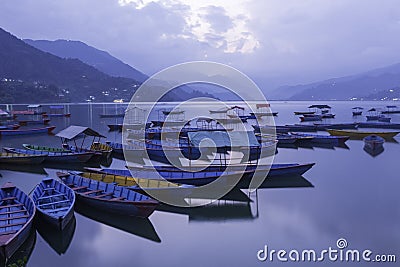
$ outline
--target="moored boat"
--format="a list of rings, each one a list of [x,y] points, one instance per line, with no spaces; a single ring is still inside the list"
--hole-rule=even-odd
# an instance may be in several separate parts
[[[72,189],[56,180],[52,179],[45,178],[37,185],[33,193],[32,198],[37,208],[38,214],[42,219],[50,224],[54,227],[63,230],[73,217],[74,213],[75,195]]]
[[[355,116],[361,116],[362,114],[363,108],[361,107],[356,107],[352,108],[353,112],[352,110],[352,115]]]
[[[46,162],[62,162],[66,164],[71,163],[80,163],[89,161],[93,156],[95,154],[92,152],[54,152],[34,150],[25,149],[11,148],[3,147],[3,151],[4,150],[10,153],[24,154],[33,155],[37,155],[46,156],[45,159]]]
[[[400,133],[400,132],[372,132],[353,130],[339,130],[329,129],[327,130],[331,135],[338,136],[348,136],[351,138],[357,139],[361,139],[367,136],[372,135],[376,135],[381,137],[387,140],[393,139],[396,135]]]
[[[365,144],[365,148],[366,147],[372,150],[377,150],[381,149],[385,141],[385,139],[379,136],[375,135],[370,135],[365,137],[364,136],[363,140]]]
[[[33,219],[35,215],[36,209],[32,199],[21,190],[11,183],[5,183],[0,189],[0,219],[2,223],[0,225],[0,257],[7,259],[13,255],[28,237],[32,228]]]
[[[57,127],[53,126],[49,126],[51,127],[38,128],[30,129],[26,129],[8,130],[0,130],[0,136],[4,136],[21,135],[40,134],[44,133],[48,134],[52,134],[52,131]]]
[[[13,153],[3,152],[5,153],[0,153],[0,164],[40,164],[45,160],[47,156],[45,155],[33,155],[25,154]]]
[[[85,205],[91,206],[102,209],[104,212],[122,214],[129,216],[134,216],[146,218],[150,216],[158,205],[158,202],[149,197],[124,187],[109,183],[94,180],[71,174],[57,173],[58,177],[62,179],[63,183],[70,187],[75,193],[78,201]]]
[[[311,142],[316,143],[330,144],[337,145],[344,144],[349,138],[349,136],[342,136],[322,135],[305,133],[296,133],[294,132],[290,134],[292,135],[302,137],[312,137],[310,140]]]

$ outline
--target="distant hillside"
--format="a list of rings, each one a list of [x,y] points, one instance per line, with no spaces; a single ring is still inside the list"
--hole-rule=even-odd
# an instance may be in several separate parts
[[[54,55],[40,50],[26,43],[9,33],[0,28],[0,103],[33,103],[56,102],[77,102],[90,101],[101,102],[99,101],[109,102],[115,99],[123,99],[128,102],[131,99],[132,95],[141,83],[133,79],[120,77],[112,77],[83,62],[79,59],[63,58]],[[186,100],[195,96],[209,96],[208,94],[197,91],[193,91],[187,92],[182,89],[177,89],[163,96],[162,101],[179,101]]]
[[[78,59],[87,64],[92,66],[101,71],[111,76],[130,78],[142,82],[147,79],[147,76],[134,68],[109,54],[108,52],[100,50],[79,41],[63,40],[50,41],[46,40],[39,40],[23,39],[26,43],[41,50],[63,58],[71,58]]]
[[[399,85],[400,83],[400,63],[389,66],[350,76],[335,78],[309,84],[292,86],[285,86],[278,88],[275,92],[274,97],[277,99],[300,100],[349,100],[355,98],[360,99],[381,91],[386,91]]]

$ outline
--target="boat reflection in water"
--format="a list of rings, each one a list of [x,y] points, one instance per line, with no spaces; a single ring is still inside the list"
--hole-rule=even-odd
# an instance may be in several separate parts
[[[207,205],[196,207],[179,207],[163,204],[159,205],[156,210],[164,212],[186,215],[189,217],[189,222],[225,221],[234,220],[252,220],[257,219],[259,215],[258,204],[258,190],[263,190],[269,188],[302,188],[315,187],[301,175],[267,177],[256,192],[245,194],[242,189],[235,188],[222,198],[215,201],[205,199],[205,195],[202,199],[187,199],[187,202],[191,204],[205,204]]]
[[[31,232],[26,240],[16,252],[8,259],[1,258],[0,261],[0,267],[11,267],[15,266],[17,267],[21,266],[26,266],[29,259],[35,246],[36,240],[36,231],[32,228]]]
[[[60,255],[65,254],[69,247],[72,241],[75,232],[76,226],[76,219],[74,215],[69,223],[67,224],[63,230],[61,230],[48,223],[43,220],[39,220],[35,221],[35,225],[39,234],[49,245],[56,253]]]
[[[382,146],[378,147],[374,149],[372,149],[372,148],[368,146],[364,146],[364,151],[373,157],[375,157],[383,153],[384,151],[384,147]]]
[[[116,214],[112,214],[112,215],[105,213],[101,210],[93,207],[88,207],[84,205],[79,205],[77,202],[75,206],[75,211],[80,214],[90,219],[109,226],[123,231],[158,243],[162,242],[150,220],[148,219],[133,217]]]

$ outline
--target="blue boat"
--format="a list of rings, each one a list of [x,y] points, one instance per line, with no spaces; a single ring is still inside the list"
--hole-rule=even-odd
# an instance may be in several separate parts
[[[33,219],[35,215],[36,209],[32,199],[22,191],[11,183],[7,183],[0,188],[0,256],[4,259],[9,259],[18,249],[28,237],[32,228]]]
[[[53,126],[49,126],[49,127],[38,128],[30,129],[25,129],[7,130],[0,130],[0,137],[3,136],[7,136],[24,135],[41,134],[45,133],[46,134],[52,134],[52,131],[57,127]]]
[[[33,193],[32,198],[37,208],[40,218],[52,225],[56,228],[63,230],[73,217],[74,213],[75,195],[72,189],[60,182],[54,179],[50,179],[46,178],[41,181],[36,187]]]
[[[169,181],[201,186],[207,184],[216,180],[223,176],[225,179],[229,179],[229,176],[242,175],[241,184],[248,184],[250,180],[253,176],[256,169],[258,173],[268,175],[268,177],[274,177],[294,175],[302,175],[314,166],[315,163],[299,164],[294,163],[290,164],[254,165],[249,165],[245,166],[241,165],[232,165],[226,166],[216,165],[191,167],[187,170],[183,170],[174,166],[166,166],[138,167],[130,166],[129,169],[109,169],[85,168],[89,171],[124,176],[132,176],[132,174],[136,177],[157,178],[161,177]],[[230,171],[225,171],[228,167]]]
[[[72,189],[76,193],[77,201],[84,205],[90,206],[101,209],[106,213],[113,213],[122,214],[128,216],[135,216],[145,218],[149,217],[153,212],[157,206],[158,202],[149,197],[136,192],[125,187],[114,185],[116,184],[107,183],[82,177],[78,175],[62,173],[57,173],[58,177],[62,179],[62,182]]]
[[[304,133],[291,133],[291,135],[299,137],[308,137],[311,139],[307,140],[313,143],[319,143],[326,144],[339,145],[343,144],[351,137],[347,136],[339,136],[323,135]]]
[[[41,155],[46,156],[45,158],[45,162],[52,162],[73,163],[80,163],[89,161],[93,156],[95,152],[54,152],[44,151],[25,149],[11,148],[3,147],[3,149],[7,152],[12,153],[32,155]]]
[[[365,148],[366,147],[372,150],[376,150],[381,149],[385,141],[385,139],[377,135],[371,135],[364,137],[363,140],[365,144]]]

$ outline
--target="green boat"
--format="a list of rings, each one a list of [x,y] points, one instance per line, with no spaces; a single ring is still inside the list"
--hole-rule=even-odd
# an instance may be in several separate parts
[[[65,152],[70,153],[71,151],[72,150],[61,148],[49,147],[45,146],[35,145],[27,144],[23,144],[23,147],[30,150],[42,151],[53,152]]]

